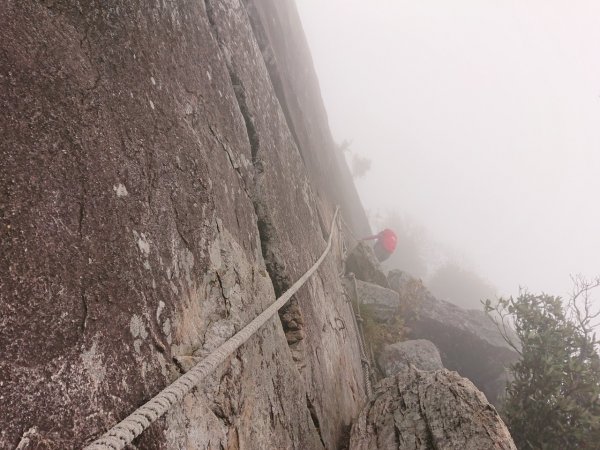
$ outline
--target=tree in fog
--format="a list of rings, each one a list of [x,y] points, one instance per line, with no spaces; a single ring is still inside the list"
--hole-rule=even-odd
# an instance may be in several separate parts
[[[371,166],[371,160],[367,158],[357,154],[353,154],[352,159],[352,175],[356,178],[360,178],[366,175],[366,173],[370,170]]]
[[[560,298],[545,294],[534,295],[523,290],[518,297],[485,302],[485,310],[496,323],[505,340],[521,355],[520,360],[511,368],[513,379],[507,386],[507,396],[502,411],[515,443],[520,450],[553,449],[598,448],[600,440],[600,358],[598,354],[599,342],[595,335],[596,320],[600,314],[600,309],[593,309],[591,292],[600,286],[600,279],[589,281],[577,276],[574,280],[574,291],[567,303]],[[510,338],[509,325],[513,327],[521,345]]]
[[[350,147],[352,144],[352,140],[350,140],[344,139],[342,142],[337,144],[338,150],[343,153],[347,152],[351,152]]]
[[[447,262],[436,270],[428,280],[427,285],[430,290],[436,297],[450,301],[459,306],[470,309],[477,309],[481,308],[481,301],[488,298],[492,298],[496,296],[496,289],[489,283],[475,273],[465,269],[455,262]]]
[[[342,142],[337,144],[337,147],[340,152],[346,156],[346,161],[350,160],[350,165],[351,173],[354,178],[360,178],[364,177],[371,167],[372,161],[368,158],[361,155],[351,149],[352,140],[344,139]]]

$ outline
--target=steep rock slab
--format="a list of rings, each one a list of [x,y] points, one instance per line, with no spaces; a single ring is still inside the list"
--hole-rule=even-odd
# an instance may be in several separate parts
[[[393,376],[402,370],[412,365],[417,369],[429,371],[434,370],[443,369],[443,365],[438,350],[432,342],[423,339],[400,342],[384,346],[378,358],[378,363],[385,377]]]
[[[344,283],[351,286],[356,285],[356,291],[360,304],[367,306],[373,315],[374,319],[383,323],[394,319],[399,312],[400,302],[398,293],[394,291],[372,283],[365,282],[358,280],[353,281],[349,280]]]
[[[370,233],[370,228],[342,152],[337,149],[330,132],[327,116],[309,48],[301,24],[294,0],[245,0],[250,20],[278,99],[294,139],[299,149],[313,184],[319,208],[327,212],[330,203],[339,204],[345,217],[355,234],[366,235]]]
[[[241,2],[234,0],[207,0],[206,4],[211,24],[225,59],[250,140],[254,170],[253,197],[260,232],[262,251],[277,294],[283,293],[318,257],[325,246],[333,209],[329,201],[326,209],[319,209],[307,169],[272,85],[257,42],[246,38],[252,29],[246,9]],[[332,253],[319,270],[281,312],[280,316],[293,357],[304,378],[307,393],[306,406],[326,448],[337,448],[346,430],[357,413],[364,399],[362,375],[356,337],[349,306],[342,295],[339,273],[341,267],[338,234]]]
[[[0,211],[0,306],[0,378],[3,382],[0,400],[0,448],[16,448],[20,443],[35,448],[77,448],[121,419],[179,375],[186,361],[205,355],[274,300],[274,292],[264,266],[251,191],[253,184],[252,147],[225,60],[201,2],[158,3],[115,1],[110,4],[24,1],[10,2],[0,9]],[[141,435],[138,448],[256,448],[257,442],[265,448],[321,448],[321,442],[305,400],[307,395],[278,321],[273,321],[180,406]]]
[[[388,277],[391,288],[397,291],[404,299],[408,294],[415,297],[413,304],[418,305],[417,314],[407,322],[410,331],[410,337],[414,339],[427,339],[434,343],[440,352],[444,367],[458,372],[469,379],[481,390],[493,404],[498,404],[503,394],[508,377],[507,368],[518,359],[518,355],[504,340],[493,323],[483,311],[463,309],[451,303],[436,299],[424,287],[415,291],[411,286],[417,285],[408,274],[397,271],[391,271]]]
[[[510,434],[495,409],[487,401],[484,395],[468,380],[453,372],[442,370],[434,372],[424,372],[411,368],[383,380],[378,385],[373,396],[363,410],[352,429],[349,450],[493,450],[516,450]]]
[[[365,242],[358,242],[356,246],[350,249],[346,259],[346,263],[345,267],[346,273],[353,273],[357,279],[366,282],[373,283],[385,288],[389,288],[389,281],[374,253],[370,245]]]

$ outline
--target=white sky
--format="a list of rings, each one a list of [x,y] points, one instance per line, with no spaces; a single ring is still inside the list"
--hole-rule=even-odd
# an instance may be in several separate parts
[[[497,286],[502,294],[517,293],[518,285],[563,296],[570,290],[569,274],[600,275],[600,1],[596,0],[370,0],[296,0],[316,67],[335,140],[352,139],[352,149],[373,160],[370,172],[356,183],[365,207],[369,211],[397,210],[422,224],[436,239],[462,252],[471,263],[471,268]]]

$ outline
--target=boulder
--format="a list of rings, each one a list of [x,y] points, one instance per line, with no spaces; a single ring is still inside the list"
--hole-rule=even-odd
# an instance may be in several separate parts
[[[417,280],[409,275],[398,271],[392,271],[389,276],[390,286],[402,296],[413,295],[417,310],[415,315],[406,322],[412,339],[427,339],[434,343],[439,350],[443,364],[448,369],[455,370],[472,381],[482,391],[493,404],[499,404],[508,378],[507,368],[518,360],[518,354],[505,341],[490,318],[482,311],[464,309],[445,301],[436,299],[426,288],[414,289]]]
[[[348,253],[346,261],[346,273],[354,273],[357,279],[368,282],[373,283],[386,288],[389,287],[388,279],[374,253],[371,247],[366,242],[360,242]]]
[[[398,293],[402,304],[408,307],[411,305],[415,306],[421,303],[428,293],[428,291],[421,280],[410,275],[409,273],[398,270],[390,270],[387,276],[389,287],[391,289]]]
[[[505,425],[493,406],[488,402],[483,394],[468,380],[453,372],[444,369],[433,372],[427,372],[412,368],[406,368],[395,376],[386,378],[377,385],[372,398],[364,408],[351,429],[349,450],[484,450],[517,450]]]
[[[412,365],[418,369],[427,371],[443,369],[443,365],[437,347],[430,341],[422,339],[400,342],[384,346],[379,356],[378,361],[379,366],[386,377],[395,375],[400,371],[408,366]]]
[[[354,297],[357,294],[361,307],[366,306],[374,319],[378,322],[387,323],[398,314],[400,303],[398,294],[394,291],[372,283],[366,282],[356,279],[356,294],[354,292],[354,281],[349,277],[344,280],[345,289]]]

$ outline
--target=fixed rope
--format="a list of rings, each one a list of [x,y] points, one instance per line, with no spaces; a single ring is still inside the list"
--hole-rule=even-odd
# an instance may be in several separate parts
[[[353,293],[356,303],[356,311],[354,311],[354,307],[350,298],[344,288],[344,293],[349,300],[349,305],[355,328],[358,333],[358,341],[363,375],[367,397],[371,397],[372,393],[371,365],[366,352],[366,343],[364,335],[363,319],[360,312],[360,302],[355,275],[352,273],[347,276],[352,279],[353,289]],[[338,232],[341,237],[340,241],[340,250],[342,257],[342,270],[339,277],[346,277],[345,271],[346,261],[348,254],[348,249],[343,237],[347,233],[351,234],[354,239],[358,240],[340,213],[339,218]],[[347,229],[345,233],[343,229],[344,225]]]
[[[118,450],[122,449],[131,442],[173,406],[182,401],[185,396],[252,336],[296,293],[320,266],[331,249],[334,228],[340,207],[337,207],[334,215],[326,248],[314,265],[310,268],[283,294],[279,298],[241,330],[188,371],[146,403],[113,427],[98,439],[83,449],[85,450]]]
[[[359,347],[362,366],[366,391],[368,397],[372,397],[371,367],[366,351],[366,345],[364,335],[363,319],[360,313],[360,299],[357,287],[356,279],[354,274],[349,274],[353,284],[353,289],[356,302],[356,313],[353,314],[355,325],[358,330],[359,340]]]

